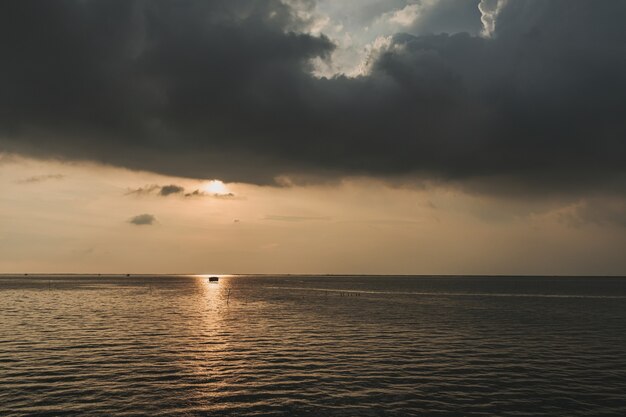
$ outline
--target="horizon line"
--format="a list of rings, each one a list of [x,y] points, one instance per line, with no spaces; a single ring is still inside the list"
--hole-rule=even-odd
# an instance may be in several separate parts
[[[390,273],[384,274],[362,273],[109,273],[105,272],[101,273],[61,272],[0,272],[0,276],[18,276],[22,277],[29,276],[118,276],[122,277],[141,276],[160,276],[164,277],[169,276],[218,276],[222,277],[233,276],[245,277],[246,276],[307,276],[330,277],[429,277],[516,277],[522,278],[541,277],[582,278],[586,277],[593,278],[626,278],[626,274],[622,275],[618,274],[514,274],[408,274],[398,274]]]

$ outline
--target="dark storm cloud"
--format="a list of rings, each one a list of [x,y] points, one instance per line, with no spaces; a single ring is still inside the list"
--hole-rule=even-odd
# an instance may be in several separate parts
[[[129,220],[129,223],[133,224],[138,226],[151,225],[155,224],[156,220],[155,216],[151,214],[143,214],[135,216]]]
[[[497,18],[494,37],[488,39],[461,33],[453,35],[396,36],[391,46],[373,57],[371,71],[366,77],[318,79],[310,75],[310,59],[328,57],[334,47],[327,38],[296,33],[304,23],[284,2],[240,0],[216,1],[46,1],[21,0],[0,3],[0,49],[3,59],[0,82],[0,149],[37,156],[92,160],[183,176],[269,184],[277,175],[367,175],[385,177],[416,175],[456,180],[505,178],[539,187],[552,187],[565,183],[589,186],[621,178],[626,170],[626,120],[621,113],[626,94],[626,2],[619,0],[510,0]],[[454,2],[441,0],[445,10],[452,10]],[[300,1],[298,7],[310,7],[312,2]]]

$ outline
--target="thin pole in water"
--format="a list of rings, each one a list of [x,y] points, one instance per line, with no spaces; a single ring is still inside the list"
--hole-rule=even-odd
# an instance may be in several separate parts
[[[229,301],[231,289],[229,287],[227,294],[227,304],[229,304]]]

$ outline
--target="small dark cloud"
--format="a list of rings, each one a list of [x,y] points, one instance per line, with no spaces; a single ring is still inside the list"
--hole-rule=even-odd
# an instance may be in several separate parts
[[[50,180],[61,180],[65,178],[65,176],[60,174],[50,174],[46,175],[42,175],[34,176],[26,178],[16,181],[16,183],[21,184],[29,184],[38,183]]]
[[[154,215],[150,214],[141,214],[136,216],[135,216],[129,220],[129,223],[139,226],[150,225],[152,225],[156,223],[156,218]]]
[[[230,193],[222,194],[216,193],[211,195],[212,198],[223,199],[232,199],[236,197],[234,193]]]
[[[184,187],[177,185],[173,184],[162,186],[155,184],[151,184],[153,185],[148,185],[134,189],[129,190],[125,195],[134,195],[138,196],[149,195],[156,195],[166,197],[173,194],[181,194],[185,191]]]
[[[184,188],[184,187],[172,184],[171,185],[167,185],[160,188],[159,194],[162,196],[168,196],[172,194],[176,194],[183,193],[185,189]]]
[[[187,193],[186,192],[185,197],[198,197],[205,196],[206,194],[206,193],[199,190],[194,190],[193,192]]]

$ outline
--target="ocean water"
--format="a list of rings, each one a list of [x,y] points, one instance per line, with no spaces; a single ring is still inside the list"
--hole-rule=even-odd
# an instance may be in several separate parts
[[[502,277],[229,276],[212,285],[205,276],[13,276],[0,276],[0,416],[541,416],[626,416],[626,278]]]

